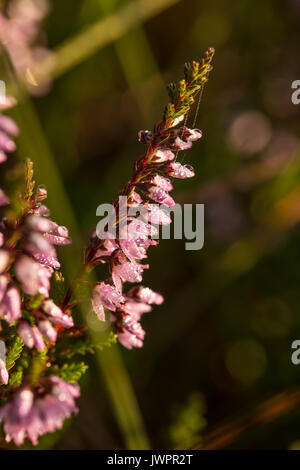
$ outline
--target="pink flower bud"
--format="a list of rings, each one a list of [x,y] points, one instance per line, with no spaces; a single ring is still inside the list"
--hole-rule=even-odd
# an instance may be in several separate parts
[[[194,142],[195,141],[199,140],[202,136],[202,131],[198,129],[194,129],[184,128],[184,137],[186,140]]]
[[[43,351],[45,348],[46,347],[41,333],[35,324],[33,327],[32,325],[32,332],[34,340],[35,347],[40,351]]]
[[[0,317],[2,316],[9,324],[13,323],[21,317],[21,302],[20,295],[18,289],[14,286],[10,286],[7,290],[3,298],[2,303],[0,306]]]
[[[170,180],[160,175],[156,174],[155,176],[150,179],[151,183],[167,192],[172,190],[173,188],[172,184],[171,184]]]
[[[27,417],[32,408],[34,399],[34,396],[32,392],[29,388],[24,388],[17,393],[15,400],[15,406],[17,415],[21,418]]]
[[[157,150],[154,156],[153,161],[157,162],[158,163],[162,162],[169,161],[173,160],[175,157],[174,153],[170,150],[161,148]]]
[[[17,329],[18,334],[26,346],[31,349],[33,348],[35,343],[34,338],[34,337],[31,326],[27,321],[23,320],[19,322]]]
[[[10,256],[8,250],[2,249],[0,249],[0,273],[3,273],[6,269],[8,266],[10,260]]]
[[[6,134],[0,130],[0,149],[5,152],[14,152],[16,149],[16,145],[14,141]]]
[[[185,115],[184,114],[176,118],[175,119],[172,123],[172,126],[170,127],[174,127],[176,126],[181,122],[184,120]]]
[[[58,325],[60,325],[66,328],[74,327],[74,323],[72,317],[66,314],[50,299],[49,300],[45,300],[42,305],[43,311],[49,315],[49,320]]]
[[[175,150],[186,150],[192,147],[192,143],[191,141],[187,141],[187,142],[183,140],[179,137],[176,137],[173,143],[173,146]]]
[[[43,320],[38,323],[38,327],[42,334],[50,341],[55,343],[57,338],[57,332],[55,329],[48,320]]]
[[[50,280],[52,273],[52,269],[40,264],[27,256],[23,255],[18,258],[15,264],[15,268],[16,276],[19,281],[22,285],[22,288],[24,292],[30,295],[35,295],[39,293],[48,298],[50,286]]]
[[[0,129],[6,133],[12,136],[17,136],[19,132],[19,129],[17,125],[13,119],[8,116],[1,114],[0,117]]]
[[[163,304],[164,300],[163,296],[147,287],[139,286],[129,291],[128,295],[130,295],[137,298],[143,302],[150,304],[154,304],[158,305]]]
[[[7,371],[5,362],[0,358],[0,382],[1,380],[2,384],[7,385],[9,380],[9,376],[8,371]]]
[[[153,186],[149,188],[148,189],[147,193],[149,197],[149,198],[160,204],[164,204],[169,207],[171,207],[175,205],[175,201],[173,199],[170,195],[160,188]]]
[[[41,232],[46,232],[50,230],[51,228],[51,224],[50,220],[45,217],[40,216],[36,215],[31,215],[26,218],[26,222],[28,226],[29,227],[33,230]]]
[[[0,301],[1,303],[5,294],[8,282],[7,276],[5,275],[0,275]],[[1,312],[1,307],[0,310]]]
[[[173,163],[169,163],[166,171],[169,176],[182,179],[189,178],[195,176],[194,168],[188,165],[182,165],[178,162],[171,162]]]

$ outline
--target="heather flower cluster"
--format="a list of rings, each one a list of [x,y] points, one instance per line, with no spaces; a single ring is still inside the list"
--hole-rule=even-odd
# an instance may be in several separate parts
[[[78,410],[75,404],[75,398],[78,398],[80,394],[79,388],[77,384],[69,384],[55,376],[51,376],[41,382],[37,387],[31,388],[26,386],[19,389],[12,400],[0,409],[0,422],[4,421],[4,428],[7,442],[14,441],[17,446],[22,445],[25,439],[29,438],[33,444],[38,444],[38,436],[60,429],[65,419],[73,413],[77,413]]]
[[[25,360],[34,361],[34,354],[26,357],[25,347],[30,351],[35,349],[39,353],[48,351],[55,345],[59,334],[75,325],[69,312],[65,312],[50,298],[50,282],[55,269],[61,268],[54,245],[68,245],[70,241],[67,228],[57,224],[50,219],[47,207],[42,203],[48,194],[43,187],[34,188],[32,163],[27,160],[25,173],[26,181],[26,188],[21,201],[21,213],[14,217],[3,217],[0,224],[0,339],[21,349]],[[80,395],[78,384],[70,384],[56,376],[43,377],[30,385],[22,382],[23,372],[20,370],[11,377],[6,362],[0,358],[0,384],[6,386],[6,390],[0,390],[0,398],[5,404],[6,394],[17,390],[10,401],[0,408],[0,422],[4,421],[4,430],[7,442],[13,441],[17,445],[21,445],[27,437],[36,445],[39,436],[62,427],[64,419],[77,411],[74,399]],[[15,143],[11,138],[19,133],[16,123],[8,116],[0,115],[2,163],[6,160],[6,152],[15,150]],[[4,192],[0,189],[1,205],[6,206],[11,202]],[[14,104],[14,100],[8,97],[2,108],[8,108]],[[10,352],[18,358],[20,352],[13,348]]]
[[[106,233],[103,240],[95,234],[90,245],[86,251],[86,264],[93,267],[104,263],[109,264],[110,276],[105,282],[101,281],[94,286],[92,302],[93,309],[101,321],[105,321],[105,309],[108,314],[120,343],[127,348],[142,347],[145,334],[140,322],[142,315],[151,310],[151,305],[163,303],[163,296],[144,286],[135,287],[126,292],[124,288],[125,283],[141,283],[144,270],[150,266],[141,262],[147,257],[147,249],[158,242],[152,239],[157,233],[157,225],[171,224],[171,219],[165,210],[153,202],[168,207],[174,206],[175,202],[169,192],[173,190],[172,179],[177,178],[183,179],[195,176],[193,168],[176,161],[177,152],[192,148],[193,143],[203,135],[199,129],[191,129],[182,124],[194,100],[193,96],[203,85],[211,68],[210,64],[214,51],[210,48],[200,63],[186,64],[185,77],[177,86],[173,84],[169,89],[171,100],[165,111],[163,120],[156,125],[153,132],[147,130],[138,132],[138,140],[146,146],[145,154],[136,162],[133,176],[121,193],[127,200],[127,209],[137,206],[145,219],[128,217],[125,224],[120,215],[118,235],[116,241]],[[115,205],[116,212],[121,214],[120,204],[116,200]]]
[[[141,284],[144,270],[150,267],[144,261],[148,256],[148,247],[156,245],[159,226],[171,224],[171,217],[165,209],[176,204],[170,193],[173,189],[172,179],[184,179],[194,177],[194,171],[190,166],[181,164],[177,159],[177,153],[190,148],[202,136],[201,131],[186,126],[187,114],[194,101],[194,96],[206,83],[214,50],[209,48],[201,61],[185,65],[185,80],[169,87],[170,101],[165,110],[163,118],[152,131],[140,131],[137,138],[146,147],[143,156],[135,163],[133,175],[120,194],[125,200],[126,215],[129,209],[137,208],[142,217],[123,217],[118,198],[114,204],[117,215],[117,237],[110,236],[106,227],[102,237],[94,234],[89,245],[84,251],[83,261],[77,277],[69,285],[65,285],[57,252],[57,246],[65,247],[71,243],[68,228],[53,221],[44,202],[47,196],[47,190],[41,186],[36,187],[33,177],[33,164],[29,159],[25,163],[24,177],[17,188],[7,194],[0,188],[0,201],[4,214],[0,222],[0,340],[5,343],[7,354],[6,360],[0,359],[0,421],[3,425],[6,442],[21,445],[28,439],[36,445],[40,436],[61,428],[65,419],[78,411],[74,400],[80,396],[78,381],[87,368],[86,363],[77,361],[77,356],[92,352],[100,346],[112,344],[117,339],[127,349],[143,347],[145,332],[141,325],[143,315],[151,311],[153,305],[160,305],[164,300],[160,294]],[[110,321],[113,331],[104,342],[92,345],[85,326],[75,323],[72,314],[78,304],[77,287],[83,284],[88,287],[92,308],[100,321]],[[8,154],[16,149],[14,138],[18,133],[18,126],[10,117],[0,114],[0,161],[4,162]],[[91,286],[87,273],[101,265],[108,265],[109,277]],[[1,110],[7,109],[14,104],[13,98],[6,98]],[[75,346],[80,338],[80,348]]]

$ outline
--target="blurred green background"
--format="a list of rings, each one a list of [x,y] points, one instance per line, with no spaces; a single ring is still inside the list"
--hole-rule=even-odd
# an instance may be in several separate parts
[[[57,56],[57,64],[52,70],[54,77],[46,94],[20,100],[15,116],[20,126],[19,153],[33,158],[36,162],[38,182],[46,184],[53,219],[61,224],[70,225],[74,248],[64,248],[69,274],[79,261],[80,237],[87,241],[98,220],[95,215],[98,204],[112,201],[130,176],[133,163],[144,151],[136,136],[139,129],[151,129],[160,118],[167,99],[165,83],[182,78],[184,61],[198,59],[208,46],[215,46],[214,70],[204,91],[196,127],[203,131],[203,138],[185,155],[179,155],[179,160],[194,165],[196,176],[193,180],[176,181],[174,196],[178,203],[205,203],[205,245],[201,251],[185,251],[184,240],[165,240],[149,251],[151,268],[145,273],[144,283],[165,295],[165,303],[144,318],[143,325],[147,332],[144,349],[131,351],[116,348],[107,359],[93,358],[89,373],[84,382],[79,415],[65,427],[67,432],[41,440],[41,448],[82,449],[200,447],[218,427],[225,423],[229,437],[224,446],[235,449],[277,449],[300,448],[300,418],[299,399],[286,411],[290,387],[300,387],[300,368],[291,363],[291,342],[300,337],[300,250],[299,246],[300,186],[299,107],[291,102],[292,81],[299,79],[300,2],[296,0],[255,2],[248,0],[230,2],[223,0],[143,1],[144,9],[136,7],[134,0],[52,0],[43,30],[48,46]],[[269,419],[253,419],[258,406],[284,390],[289,390],[274,410],[268,401]],[[109,22],[105,30],[105,19],[115,14],[115,31]],[[230,437],[240,419],[246,427]],[[158,9],[144,15],[150,3]],[[122,15],[130,5],[130,16]]]

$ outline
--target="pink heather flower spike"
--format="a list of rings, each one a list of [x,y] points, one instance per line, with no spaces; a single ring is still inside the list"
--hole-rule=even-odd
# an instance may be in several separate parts
[[[156,125],[153,132],[147,130],[138,132],[138,140],[146,145],[144,156],[135,163],[133,176],[121,192],[121,196],[126,198],[128,210],[134,207],[139,214],[138,218],[129,217],[125,223],[122,215],[118,222],[119,228],[117,244],[111,251],[107,249],[105,240],[94,237],[85,254],[88,265],[94,267],[101,263],[109,263],[111,275],[107,284],[102,282],[96,284],[93,291],[92,306],[99,319],[103,321],[105,317],[104,309],[108,310],[120,342],[129,349],[142,346],[145,333],[139,322],[141,315],[151,310],[150,304],[162,304],[163,297],[147,288],[134,288],[125,293],[123,287],[126,282],[141,282],[144,269],[149,265],[141,264],[141,260],[147,258],[147,251],[150,246],[158,243],[152,239],[157,238],[158,231],[155,225],[166,225],[171,223],[171,218],[167,211],[167,207],[172,207],[176,203],[169,193],[174,188],[168,177],[185,179],[194,176],[193,168],[175,161],[174,151],[190,149],[194,142],[202,137],[202,131],[184,126],[176,128],[185,118],[194,100],[195,95],[207,81],[207,75],[211,68],[210,63],[214,53],[213,48],[209,48],[200,63],[194,62],[187,65],[185,71],[186,79],[169,87],[170,102],[165,109],[163,120]],[[123,202],[114,201],[114,206],[118,214],[123,214]],[[151,200],[160,205],[166,206],[165,210],[156,204],[150,203]],[[117,294],[122,295],[123,298],[121,302]]]

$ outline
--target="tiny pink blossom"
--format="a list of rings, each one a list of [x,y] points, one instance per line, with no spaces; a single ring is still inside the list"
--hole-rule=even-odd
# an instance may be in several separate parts
[[[50,299],[43,301],[42,307],[43,311],[48,315],[50,316],[47,318],[55,324],[60,325],[66,328],[74,327],[74,323],[72,317],[63,312],[51,299]]]
[[[120,291],[120,283],[119,278],[124,282],[126,281],[134,283],[137,282],[141,282],[142,278],[142,274],[143,270],[148,268],[150,265],[145,265],[138,263],[134,261],[129,261],[123,256],[118,256],[118,264],[114,264],[112,271],[112,278],[117,289]]]
[[[9,380],[9,376],[8,371],[7,371],[5,362],[0,358],[0,381],[1,381],[3,385],[7,385]]]
[[[153,159],[156,163],[162,163],[160,162],[170,161],[174,159],[175,158],[175,154],[170,150],[161,148],[156,151],[156,152]]]
[[[8,283],[8,279],[6,275],[0,275],[0,306],[4,297]]]
[[[142,215],[145,221],[149,223],[159,225],[159,224],[163,225],[167,225],[171,223],[172,221],[170,215],[164,210],[160,208],[158,204],[145,203],[144,206],[147,210],[146,214]]]
[[[145,332],[141,326],[137,321],[131,320],[129,317],[124,326],[124,331],[118,335],[118,339],[121,344],[128,349],[136,348],[140,348],[143,346],[143,342],[145,334]]]
[[[56,342],[57,336],[57,332],[55,329],[48,320],[43,320],[38,323],[38,327],[41,333],[50,341],[54,343]]]
[[[151,178],[151,183],[167,192],[171,191],[173,189],[173,185],[171,183],[169,179],[157,174],[155,176]]]
[[[14,152],[16,149],[16,145],[14,141],[5,133],[0,130],[0,149],[4,152]]]
[[[202,136],[202,131],[198,129],[194,129],[184,128],[183,127],[184,137],[187,141],[191,141],[193,142],[199,140]]]
[[[149,197],[149,198],[160,204],[164,204],[168,207],[172,207],[175,203],[174,199],[167,193],[163,190],[160,188],[153,186],[149,188],[148,189],[147,193]]]
[[[117,307],[121,307],[121,305],[125,300],[123,296],[112,286],[103,282],[96,284],[93,290],[92,303],[93,308],[98,317],[101,321],[105,321],[104,307],[111,311],[115,311]]]
[[[159,305],[163,303],[164,299],[162,295],[158,293],[147,287],[142,286],[138,286],[138,287],[131,289],[128,293],[128,295],[135,297],[143,302],[150,304],[154,304]]]
[[[43,235],[37,232],[32,232],[29,236],[25,247],[39,263],[46,265],[53,268],[59,268],[60,264],[57,259],[56,251],[52,245],[45,239]]]
[[[172,127],[174,127],[178,125],[178,124],[184,120],[185,115],[183,113],[182,115],[174,119],[174,121],[172,123]]]
[[[14,323],[14,321],[18,320],[21,316],[21,303],[20,294],[18,290],[15,286],[12,286],[7,289],[0,305],[0,317],[2,317],[10,324]]]
[[[10,117],[2,114],[0,114],[0,129],[7,134],[11,135],[12,136],[17,136],[19,132],[19,129],[17,125],[14,120]]]
[[[0,249],[0,273],[3,273],[7,268],[9,264],[10,258],[9,251],[5,249]]]
[[[19,322],[17,329],[18,334],[26,346],[31,349],[34,347],[35,343],[33,332],[31,326],[27,321],[23,320]]]
[[[131,299],[128,299],[125,303],[123,307],[123,311],[129,314],[131,319],[138,320],[141,318],[142,314],[149,312],[153,309],[151,307],[149,304]]]
[[[119,248],[119,247],[115,240],[109,239],[105,239],[101,245],[101,246],[97,251],[95,257],[95,259],[100,259],[104,257],[108,257],[111,256],[114,251]]]
[[[134,190],[128,199],[128,203],[131,205],[139,205],[143,203],[143,201],[140,195],[135,191]]]
[[[31,295],[41,294],[48,298],[49,294],[50,284],[50,279],[52,275],[52,269],[42,265],[27,256],[23,255],[18,258],[15,264],[15,268],[16,276],[22,286],[23,291],[28,294]]]
[[[194,177],[195,175],[194,169],[189,165],[183,165],[178,162],[173,162],[169,164],[168,163],[167,174],[170,176],[176,178],[182,179]]]
[[[185,141],[180,138],[181,137],[176,137],[172,145],[175,150],[186,150],[192,147],[192,142],[190,141]]]
[[[32,330],[34,341],[35,346],[39,351],[43,351],[45,348],[46,347],[41,333],[36,325],[34,325],[32,326]]]

